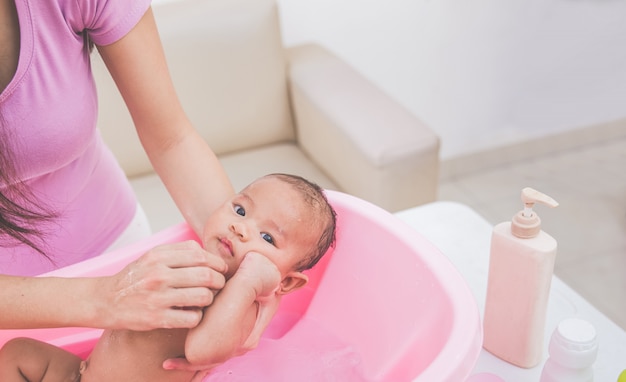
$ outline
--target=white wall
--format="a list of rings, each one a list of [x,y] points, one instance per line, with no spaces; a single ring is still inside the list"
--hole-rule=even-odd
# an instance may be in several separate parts
[[[284,41],[287,46],[310,41],[320,42],[342,57],[426,122],[442,137],[442,159],[591,125],[599,124],[626,117],[626,0],[366,0],[278,0],[281,12]]]

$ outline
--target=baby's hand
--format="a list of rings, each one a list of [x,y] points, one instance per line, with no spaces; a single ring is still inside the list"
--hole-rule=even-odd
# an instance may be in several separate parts
[[[280,285],[281,279],[281,275],[278,269],[267,257],[255,252],[249,252],[244,258],[234,276],[244,279],[249,280],[257,293],[257,300],[263,300],[274,295]]]

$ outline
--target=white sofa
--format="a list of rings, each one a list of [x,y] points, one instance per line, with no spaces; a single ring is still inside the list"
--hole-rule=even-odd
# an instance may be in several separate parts
[[[332,53],[314,43],[285,49],[281,39],[278,7],[273,0],[176,0],[154,4],[153,8],[177,91],[191,120],[220,158],[237,190],[259,176],[272,172],[288,172],[306,177],[326,188],[346,192],[374,203],[392,212],[436,200],[439,160],[439,138],[427,126]],[[181,216],[151,166],[141,147],[127,110],[99,56],[94,53],[93,58],[100,108],[98,127],[128,176],[155,231],[182,221]]]

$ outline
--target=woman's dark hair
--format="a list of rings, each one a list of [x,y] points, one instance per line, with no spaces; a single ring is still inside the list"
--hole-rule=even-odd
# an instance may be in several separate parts
[[[5,244],[24,244],[32,248],[44,256],[50,258],[44,250],[43,231],[37,227],[43,222],[50,221],[55,218],[56,214],[34,195],[25,183],[18,178],[15,157],[9,144],[10,138],[8,130],[4,128],[3,118],[0,112],[0,237]]]
[[[2,242],[0,246],[9,246],[17,244],[25,244],[49,259],[51,258],[44,250],[45,245],[44,232],[40,227],[57,217],[57,214],[40,200],[19,177],[13,147],[9,143],[12,138],[3,118],[0,107],[0,238]],[[84,44],[89,53],[93,50],[94,46],[87,32],[83,32]]]

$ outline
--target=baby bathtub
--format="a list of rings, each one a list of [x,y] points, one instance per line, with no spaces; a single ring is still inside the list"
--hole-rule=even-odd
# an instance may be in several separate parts
[[[477,305],[462,277],[438,249],[393,215],[361,199],[335,191],[326,192],[338,215],[337,246],[309,273],[310,281],[306,287],[285,297],[277,314],[265,333],[258,348],[221,366],[205,380],[250,381],[440,381],[459,382],[467,378],[477,360],[482,343],[482,333]],[[50,273],[55,276],[93,276],[113,273],[157,244],[197,238],[185,223],[162,231],[143,241],[117,251]],[[16,330],[0,331],[0,345],[12,337],[26,336],[44,340],[83,356],[87,356],[102,331],[88,328],[63,328],[59,329]]]

